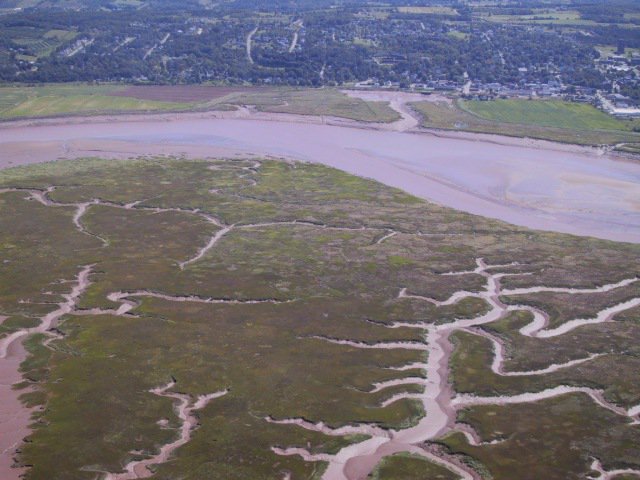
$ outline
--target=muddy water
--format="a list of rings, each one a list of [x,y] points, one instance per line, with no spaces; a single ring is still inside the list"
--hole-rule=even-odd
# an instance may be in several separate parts
[[[238,153],[279,156],[320,163],[380,181],[426,199],[460,210],[533,228],[600,237],[620,241],[640,242],[640,163],[596,154],[588,149],[541,143],[531,146],[525,141],[506,141],[502,144],[479,137],[444,138],[426,133],[388,131],[313,123],[310,119],[296,121],[292,116],[264,115],[246,118],[219,118],[185,114],[156,116],[112,118],[103,123],[68,120],[41,125],[17,124],[0,126],[0,167],[64,157],[71,158],[87,154],[122,157],[152,153],[183,154],[190,156],[216,156]]]

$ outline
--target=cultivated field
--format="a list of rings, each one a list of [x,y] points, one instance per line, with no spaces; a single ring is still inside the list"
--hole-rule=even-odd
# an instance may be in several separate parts
[[[556,101],[528,100],[498,100],[486,102],[460,100],[456,102],[420,102],[411,104],[415,111],[422,115],[422,127],[496,134],[518,137],[528,137],[570,143],[589,145],[616,145],[621,143],[640,144],[640,133],[632,131],[639,125],[637,121],[618,120],[588,105]]]
[[[55,85],[39,87],[0,87],[0,120],[82,114],[98,115],[102,114],[144,112],[215,111],[234,110],[241,106],[254,106],[258,111],[306,115],[331,116],[366,122],[392,122],[400,116],[384,102],[367,102],[356,98],[352,98],[337,90],[246,87],[186,86]]]
[[[191,102],[146,99],[133,96],[116,96],[123,88],[118,86],[102,85],[98,86],[80,85],[52,85],[40,87],[0,87],[0,119],[9,119],[59,116],[60,115],[121,113],[145,111],[172,111],[187,110],[193,108],[195,104]]]
[[[183,160],[153,158],[125,161],[90,159],[16,168],[0,172],[0,320],[0,372],[14,353],[15,342],[26,337],[30,357],[22,365],[24,402],[35,407],[33,431],[17,458],[30,479],[127,479],[154,471],[154,479],[248,479],[375,478],[510,479],[517,478],[576,479],[620,469],[640,471],[639,292],[640,246],[522,229],[430,204],[393,189],[322,166],[270,160]]]
[[[398,7],[398,11],[402,13],[414,14],[433,15],[458,15],[458,12],[454,8],[443,6],[402,6]]]
[[[539,9],[536,13],[523,15],[490,15],[482,17],[486,20],[495,23],[531,24],[550,25],[583,26],[590,26],[598,24],[595,21],[587,19],[583,19],[578,11],[567,10]]]
[[[545,101],[509,100],[498,99],[494,101],[485,102],[481,101],[466,101],[459,103],[463,108],[482,118],[498,122],[523,124],[537,126],[553,127],[580,130],[617,130],[622,131],[629,130],[630,122],[623,122],[587,104],[573,103],[553,100]]]

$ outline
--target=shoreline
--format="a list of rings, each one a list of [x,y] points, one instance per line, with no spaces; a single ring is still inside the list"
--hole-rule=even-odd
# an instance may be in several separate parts
[[[242,107],[235,111],[117,115],[29,120],[0,124],[0,169],[27,164],[85,157],[127,159],[153,155],[185,158],[258,157],[319,163],[386,184],[433,203],[476,215],[497,219],[517,226],[625,242],[640,243],[640,162],[589,147],[555,143],[549,141],[462,132],[440,132],[415,127],[419,121],[394,94],[387,98],[401,116],[399,120],[389,124],[367,124],[351,120],[290,114],[257,112],[254,108]]]
[[[222,110],[203,110],[164,112],[137,112],[94,114],[75,114],[0,120],[0,133],[18,128],[49,126],[96,125],[119,123],[171,122],[185,120],[235,120],[264,121],[282,123],[324,125],[353,128],[375,131],[397,131],[440,138],[495,144],[503,146],[517,146],[564,152],[571,152],[589,154],[597,157],[603,155],[602,150],[594,146],[560,142],[530,137],[524,137],[458,130],[430,128],[414,125],[409,128],[397,128],[396,124],[403,122],[404,118],[389,123],[379,122],[368,122],[333,116],[320,116],[312,114],[297,114],[260,111],[249,105],[243,105],[232,111]],[[611,150],[606,151],[606,155],[634,162],[640,161],[640,155]]]
[[[200,108],[157,111],[94,112],[59,114],[47,116],[0,119],[0,135],[5,129],[51,125],[99,124],[126,122],[175,121],[201,119],[239,119],[301,124],[327,125],[377,131],[394,131],[434,136],[438,138],[491,143],[504,146],[515,146],[565,152],[585,153],[597,156],[606,155],[623,161],[640,162],[640,155],[614,150],[614,145],[600,146],[557,141],[533,137],[427,127],[422,127],[422,115],[409,105],[414,102],[431,102],[452,101],[449,97],[438,93],[426,96],[419,93],[389,90],[363,90],[351,88],[344,88],[339,91],[349,97],[369,102],[386,102],[398,115],[400,119],[390,122],[370,122],[338,116],[261,111],[254,105],[230,105],[235,110]]]
[[[12,387],[24,381],[20,368],[21,363],[27,359],[28,354],[21,340],[14,343],[7,349],[6,356],[0,359],[0,429],[3,433],[0,437],[0,478],[7,479],[18,478],[26,472],[26,467],[14,467],[16,453],[23,443],[23,439],[27,437],[31,432],[29,425],[33,421],[31,417],[35,409],[27,406],[19,399],[21,395],[29,391],[28,389],[17,390]]]
[[[70,293],[61,294],[62,300],[55,304],[57,308],[41,316],[38,325],[19,329],[10,334],[0,338],[0,423],[3,434],[0,438],[0,476],[4,479],[18,478],[26,471],[26,467],[13,468],[14,458],[19,451],[26,438],[33,431],[30,427],[34,408],[26,406],[19,397],[29,389],[14,390],[15,385],[25,381],[19,367],[29,355],[24,346],[24,341],[33,334],[43,334],[49,338],[42,343],[46,347],[50,341],[57,339],[59,335],[51,330],[57,326],[60,318],[76,310],[78,300],[91,284],[89,277],[92,267],[86,265],[77,275]]]

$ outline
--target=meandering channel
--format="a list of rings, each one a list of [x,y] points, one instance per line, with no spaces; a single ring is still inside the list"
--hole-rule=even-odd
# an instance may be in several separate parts
[[[23,406],[18,398],[18,393],[11,387],[22,380],[19,371],[20,365],[27,355],[22,345],[23,340],[30,335],[38,333],[57,338],[56,334],[51,331],[63,316],[73,312],[76,308],[80,297],[90,285],[90,275],[93,267],[89,265],[81,268],[73,282],[73,287],[69,293],[62,294],[62,300],[57,304],[55,309],[41,317],[37,326],[29,328],[22,328],[0,339],[0,406],[0,423],[2,434],[0,438],[0,477],[8,479],[17,477],[24,469],[12,469],[15,451],[29,432],[28,426],[31,414],[31,410]]]
[[[393,92],[368,93],[386,101],[400,113],[400,121],[389,124],[370,124],[334,118],[258,112],[242,107],[237,111],[63,119],[3,123],[0,127],[0,167],[84,156],[116,158],[159,154],[203,158],[243,156],[267,156],[320,163],[375,180],[445,206],[527,227],[623,241],[640,242],[640,218],[636,199],[640,197],[640,163],[620,159],[609,154],[601,155],[593,149],[520,139],[449,132],[424,131],[417,127],[418,120],[407,105],[416,98]]]
[[[180,421],[179,436],[176,440],[162,446],[158,452],[144,459],[131,461],[126,465],[124,473],[107,473],[104,480],[132,480],[151,477],[153,473],[148,467],[156,464],[165,463],[175,450],[189,442],[198,422],[195,412],[204,408],[212,401],[227,394],[228,389],[197,397],[195,400],[188,395],[170,391],[176,384],[177,380],[173,379],[164,386],[149,390],[152,394],[162,397],[169,398],[176,401],[175,410]]]
[[[435,455],[439,463],[465,479],[481,479],[480,473],[441,453],[433,453],[424,445],[452,431],[461,431],[473,445],[483,443],[469,425],[463,426],[456,423],[456,412],[460,409],[478,405],[503,405],[536,402],[568,394],[585,394],[599,406],[628,419],[633,424],[640,422],[640,405],[625,409],[606,400],[602,391],[592,388],[561,385],[541,391],[491,397],[483,397],[466,394],[456,394],[451,388],[449,376],[449,363],[453,349],[449,339],[452,333],[463,331],[481,335],[492,341],[494,348],[494,359],[490,368],[496,374],[506,376],[542,375],[592,360],[601,355],[591,355],[585,358],[552,365],[542,370],[505,372],[503,348],[499,340],[479,328],[502,318],[510,311],[529,308],[508,306],[501,302],[500,296],[508,294],[512,296],[538,292],[560,292],[578,294],[606,292],[632,284],[638,279],[633,278],[595,288],[571,289],[542,286],[519,289],[501,289],[500,279],[512,275],[530,275],[526,273],[499,272],[518,264],[491,265],[477,258],[477,267],[472,270],[446,273],[442,275],[482,275],[486,281],[484,290],[476,292],[458,291],[443,301],[408,293],[406,288],[401,289],[398,300],[411,299],[429,302],[438,306],[451,305],[469,297],[484,299],[490,308],[487,312],[470,319],[460,319],[444,324],[397,322],[388,325],[378,324],[390,328],[418,328],[424,332],[424,342],[388,342],[370,343],[317,336],[300,340],[317,340],[357,348],[390,349],[410,349],[428,352],[423,362],[393,368],[398,371],[420,369],[425,377],[406,377],[374,384],[371,392],[379,392],[398,385],[419,385],[423,389],[421,393],[397,393],[381,402],[380,406],[384,407],[402,399],[413,399],[421,402],[425,415],[413,426],[402,430],[384,429],[370,424],[356,424],[332,429],[322,422],[315,423],[301,419],[265,419],[271,423],[290,424],[333,436],[360,434],[368,436],[367,440],[347,446],[335,454],[313,454],[302,447],[289,447],[273,446],[273,452],[279,455],[298,455],[308,461],[320,461],[329,463],[322,480],[361,480],[369,475],[382,458],[401,452],[409,452],[420,455],[431,461]],[[639,305],[640,298],[601,310],[596,316],[597,321],[572,320],[553,330],[546,330],[534,319],[525,334],[543,337],[555,336],[585,325],[612,320],[613,315]]]

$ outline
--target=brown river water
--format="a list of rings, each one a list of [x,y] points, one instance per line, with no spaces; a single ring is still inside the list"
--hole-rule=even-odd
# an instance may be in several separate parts
[[[81,156],[127,157],[147,154],[178,154],[190,157],[210,157],[235,154],[267,155],[320,163],[379,181],[441,205],[527,227],[636,243],[640,242],[640,162],[597,153],[592,149],[541,142],[537,143],[507,139],[496,141],[485,136],[462,135],[445,137],[426,132],[358,128],[355,124],[331,125],[314,122],[305,117],[260,114],[246,118],[218,118],[214,116],[182,114],[176,115],[113,117],[100,120],[68,119],[56,122],[19,122],[0,126],[0,168],[15,165]]]

